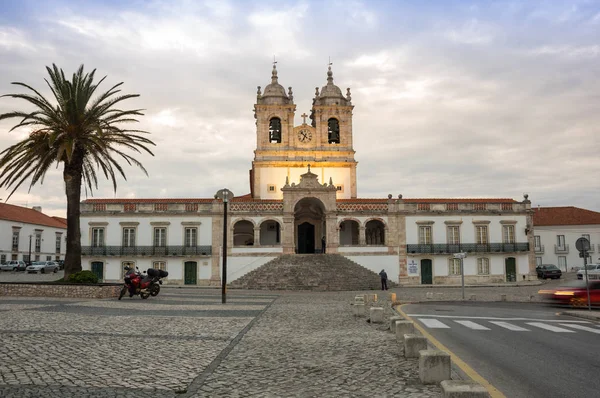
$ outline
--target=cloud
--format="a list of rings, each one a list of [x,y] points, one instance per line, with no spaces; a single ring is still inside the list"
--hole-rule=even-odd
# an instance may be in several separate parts
[[[495,29],[489,24],[484,23],[476,19],[471,19],[460,26],[450,29],[445,32],[445,36],[452,41],[459,44],[478,45],[483,45],[491,43],[495,37]]]
[[[600,55],[600,45],[575,46],[571,45],[564,45],[558,46],[546,45],[530,50],[529,55],[538,56],[550,55],[568,59],[586,59],[595,58]]]

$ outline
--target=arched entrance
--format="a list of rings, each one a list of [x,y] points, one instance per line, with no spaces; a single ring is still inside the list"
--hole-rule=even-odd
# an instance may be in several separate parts
[[[325,206],[319,199],[313,198],[303,198],[295,205],[294,210],[295,240],[296,252],[300,254],[305,253],[322,253],[325,234]]]

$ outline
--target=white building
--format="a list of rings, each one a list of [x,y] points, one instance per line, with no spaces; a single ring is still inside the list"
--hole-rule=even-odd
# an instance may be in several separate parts
[[[520,201],[509,199],[406,199],[400,195],[396,198],[359,198],[356,177],[357,163],[354,158],[352,113],[354,108],[348,88],[345,96],[334,83],[331,67],[327,73],[327,84],[314,96],[310,117],[304,112],[302,125],[294,126],[295,106],[291,88],[287,92],[278,82],[277,70],[273,67],[271,82],[262,92],[259,86],[254,108],[256,121],[256,150],[250,173],[250,194],[233,198],[228,206],[227,237],[228,281],[234,280],[283,254],[338,253],[375,272],[385,269],[390,279],[402,283],[432,284],[460,283],[460,262],[452,256],[456,252],[467,252],[464,267],[467,283],[514,281],[535,278],[530,200]],[[168,284],[220,285],[222,259],[224,212],[223,201],[212,199],[90,199],[82,202],[81,225],[84,269],[93,269],[103,280],[121,280],[123,266],[135,264],[141,269],[152,267],[166,269],[169,273]]]
[[[4,203],[0,203],[0,262],[4,263],[11,260],[20,260],[29,261],[31,256],[31,261],[50,260],[64,260],[66,248],[66,220],[61,218],[48,216],[42,213],[41,207],[27,208]]]
[[[600,213],[575,207],[539,207],[534,210],[533,217],[535,229],[534,234],[534,247],[536,264],[554,264],[564,271],[568,270],[574,267],[582,267],[584,260],[579,256],[579,252],[576,248],[575,243],[579,238],[584,237],[588,239],[591,245],[587,262],[600,263]]]

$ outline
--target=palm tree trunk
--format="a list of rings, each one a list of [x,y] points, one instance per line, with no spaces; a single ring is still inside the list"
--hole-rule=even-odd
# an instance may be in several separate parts
[[[70,163],[65,162],[65,167],[63,172],[67,201],[67,234],[64,281],[68,279],[69,275],[78,272],[82,270],[81,262],[80,219],[80,200],[82,176],[82,168],[83,156],[80,149],[75,151]]]

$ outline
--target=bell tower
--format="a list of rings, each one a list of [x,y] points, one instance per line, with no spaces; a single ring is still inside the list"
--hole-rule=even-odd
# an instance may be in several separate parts
[[[291,86],[287,92],[278,82],[277,65],[274,61],[270,85],[266,86],[263,93],[259,85],[254,112],[256,121],[257,145],[250,175],[252,197],[259,199],[283,199],[282,187],[287,184],[298,184],[309,165],[322,182],[332,181],[337,190],[336,194],[337,198],[353,198],[357,197],[356,180],[356,165],[352,141],[352,109],[350,88],[344,97],[341,91],[333,82],[333,76],[330,63],[327,75],[327,83],[321,90],[317,87],[308,124],[306,113],[302,115],[302,125],[294,126],[294,119],[296,106],[293,102],[293,95]]]

